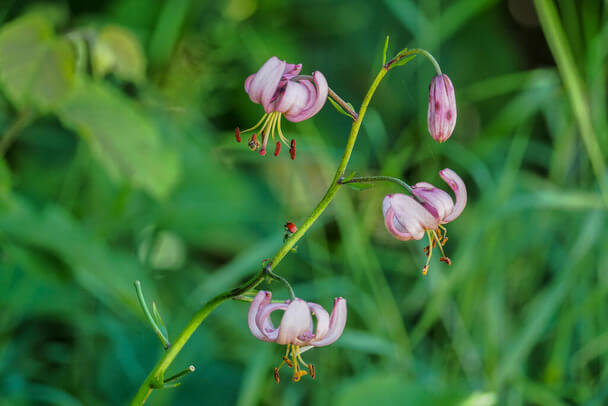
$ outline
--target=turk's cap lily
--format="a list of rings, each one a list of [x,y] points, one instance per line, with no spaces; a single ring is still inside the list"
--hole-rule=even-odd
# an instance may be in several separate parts
[[[452,221],[460,215],[466,206],[467,194],[464,182],[453,170],[446,168],[439,172],[440,176],[450,187],[455,195],[455,200],[446,192],[426,182],[419,182],[412,187],[412,193],[422,201],[421,203],[411,196],[397,193],[386,196],[383,202],[383,213],[387,230],[398,239],[402,240],[421,239],[427,230],[436,230],[441,225]]]
[[[282,143],[289,148],[289,154],[292,160],[295,159],[296,153],[295,140],[288,141],[281,130],[281,120],[284,115],[288,121],[299,122],[310,118],[321,110],[328,98],[329,88],[326,78],[321,72],[315,71],[311,77],[298,77],[302,67],[302,64],[290,64],[274,56],[265,62],[258,72],[249,76],[245,81],[244,87],[251,100],[255,103],[263,106],[265,113],[254,126],[242,132],[237,126],[235,134],[238,143],[241,139],[241,133],[254,132],[248,143],[249,148],[254,151],[258,151],[263,157],[267,152],[267,144],[269,139],[275,140],[275,132],[280,140],[275,143],[274,157],[278,156],[280,152]]]
[[[249,76],[245,82],[245,89],[252,101],[263,106],[266,113],[278,112],[283,114],[289,121],[296,122],[306,120],[319,112],[327,100],[329,87],[325,77],[319,70],[313,73],[313,82],[308,79],[293,80],[301,72],[302,64],[290,64],[273,56],[260,68],[258,72]]]
[[[435,141],[442,143],[449,139],[455,127],[457,116],[457,112],[454,88],[450,79],[447,75],[443,74],[434,77],[431,82],[429,89],[428,122],[428,127],[430,134]]]
[[[249,309],[248,322],[251,333],[257,338],[263,341],[300,347],[305,346],[299,352],[305,351],[311,347],[325,346],[333,343],[342,335],[346,322],[347,311],[346,300],[340,297],[335,299],[331,315],[320,305],[297,298],[283,303],[271,303],[272,293],[268,291],[259,291],[252,302]],[[274,326],[270,317],[273,312],[279,310],[284,312],[278,327]],[[316,331],[313,331],[313,313],[317,320]]]

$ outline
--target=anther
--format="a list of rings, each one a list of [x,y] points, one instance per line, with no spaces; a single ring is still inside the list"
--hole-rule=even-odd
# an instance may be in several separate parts
[[[310,375],[312,379],[315,379],[315,368],[313,364],[309,364],[308,366],[309,372],[310,370]]]
[[[291,361],[287,356],[283,356],[283,359],[285,363],[286,363],[289,368],[292,368],[293,366],[292,362]]]
[[[279,369],[278,368],[274,368],[274,378],[277,383],[281,382],[280,381],[279,373]]]
[[[277,157],[279,155],[281,147],[281,143],[277,141],[274,153],[274,156]]]
[[[441,242],[442,247],[444,245],[445,245],[448,240],[448,237],[444,237],[442,241]]]
[[[425,265],[422,270],[422,275],[426,275],[427,274],[429,269],[429,265]]]
[[[239,144],[241,141],[240,128],[238,127],[235,128],[235,134],[236,140]]]
[[[290,156],[292,160],[295,160],[296,152],[296,144],[295,139],[292,139],[289,151]]]
[[[265,156],[266,154],[266,148],[263,146],[259,152],[259,153],[261,156]]]
[[[445,256],[440,258],[440,261],[443,262],[447,263],[449,265],[453,264],[452,263],[450,258]]]
[[[424,249],[425,254],[428,258],[429,252],[429,246],[425,246]]]

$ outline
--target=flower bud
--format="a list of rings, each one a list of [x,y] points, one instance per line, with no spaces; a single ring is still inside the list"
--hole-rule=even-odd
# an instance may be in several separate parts
[[[447,75],[443,74],[434,77],[430,85],[429,92],[428,119],[428,128],[430,133],[434,140],[441,143],[446,141],[451,135],[455,127],[457,115],[456,103],[454,89],[451,81]]]

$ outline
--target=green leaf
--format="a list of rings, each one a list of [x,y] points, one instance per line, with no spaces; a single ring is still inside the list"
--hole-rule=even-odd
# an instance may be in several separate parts
[[[404,58],[397,62],[392,65],[391,67],[395,67],[404,65],[413,59],[418,55],[415,54],[408,57]]]
[[[101,29],[96,38],[92,50],[92,65],[93,71],[96,76],[103,76],[109,73],[113,73],[118,77],[122,79],[138,83],[145,79],[145,71],[146,61],[143,51],[139,42],[131,32],[119,26],[109,25]]]
[[[55,38],[52,27],[47,19],[39,15],[31,15],[16,20],[4,26],[0,31],[0,82],[7,97],[17,109],[22,110],[27,107],[32,106],[44,111],[51,109],[64,99],[73,88],[75,79],[74,67],[75,63],[72,48],[66,40]]]
[[[383,67],[386,63],[386,55],[388,47],[389,41],[389,37],[387,34],[383,50],[382,57],[382,65]]]
[[[356,173],[354,170],[351,174],[345,177],[340,182],[344,184],[349,181],[355,177]]]
[[[348,183],[347,185],[353,189],[353,190],[360,191],[367,190],[373,188],[373,184],[371,183]]]
[[[328,97],[328,99],[331,103],[334,108],[340,113],[350,118],[352,118],[352,116],[348,113],[335,101],[330,97]],[[348,104],[352,109],[352,106],[349,102]]]
[[[160,314],[157,309],[155,302],[152,302],[152,313],[157,325],[162,332],[165,338],[168,339],[168,334],[167,329],[164,323]]]
[[[59,119],[68,127],[74,130],[88,142],[95,158],[99,161],[114,180],[121,182],[127,180],[135,186],[143,189],[158,199],[166,197],[179,178],[179,164],[177,154],[162,143],[157,129],[146,117],[138,111],[131,101],[109,86],[102,83],[96,83],[83,79],[68,99],[60,107],[57,112]]]

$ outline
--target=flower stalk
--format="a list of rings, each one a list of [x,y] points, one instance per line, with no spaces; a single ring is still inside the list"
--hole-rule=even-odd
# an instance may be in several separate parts
[[[193,317],[180,334],[174,343],[164,354],[142,384],[131,402],[131,406],[143,405],[154,388],[162,387],[164,373],[199,326],[214,309],[227,300],[239,297],[260,284],[268,273],[272,271],[292,249],[330,204],[340,187],[340,180],[343,176],[351,156],[365,114],[373,96],[380,83],[390,68],[385,65],[379,71],[367,92],[363,100],[358,114],[353,115],[354,119],[344,151],[333,179],[325,194],[309,216],[287,240],[269,261],[268,265],[261,270],[248,281],[239,287],[218,295],[205,304]]]

